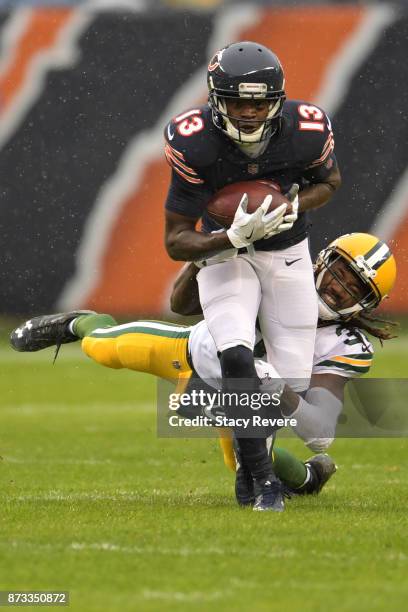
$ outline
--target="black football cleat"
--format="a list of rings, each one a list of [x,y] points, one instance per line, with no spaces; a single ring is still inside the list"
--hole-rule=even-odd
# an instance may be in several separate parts
[[[55,346],[59,347],[64,344],[76,341],[78,338],[71,333],[68,328],[70,322],[77,317],[86,314],[96,314],[92,311],[86,310],[79,310],[70,312],[39,316],[26,321],[24,324],[13,330],[10,336],[10,346],[17,351],[24,352],[34,352],[51,346]]]
[[[284,500],[284,490],[282,484],[279,479],[275,478],[272,480],[268,480],[260,486],[260,492],[257,496],[253,508],[254,511],[268,511],[281,512],[285,509]]]
[[[305,462],[305,465],[309,468],[310,474],[310,480],[304,485],[300,489],[296,489],[294,492],[298,494],[319,494],[324,486],[336,471],[337,467],[332,458],[328,454],[322,453],[314,456]]]

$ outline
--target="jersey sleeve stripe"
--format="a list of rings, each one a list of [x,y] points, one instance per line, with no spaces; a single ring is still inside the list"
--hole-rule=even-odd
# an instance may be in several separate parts
[[[196,173],[191,169],[187,169],[186,172],[183,171],[180,166],[180,162],[177,161],[171,156],[168,153],[165,148],[165,153],[166,159],[168,163],[172,168],[175,171],[187,181],[193,184],[201,184],[205,182],[202,179],[198,178]],[[197,178],[193,177],[186,173],[187,172],[194,172]],[[188,168],[188,167],[181,164],[184,168]]]
[[[196,176],[197,176],[197,173],[191,168],[184,164],[174,155],[173,151],[169,145],[165,145],[165,154],[168,159],[170,158],[175,164],[182,169],[187,172]]]
[[[322,155],[323,155],[327,152],[326,151],[334,142],[333,132],[330,131],[328,135],[328,137],[323,147],[322,151]]]
[[[347,363],[342,363],[332,360],[326,360],[316,364],[316,367],[326,366],[330,368],[353,372],[361,374],[369,372],[370,367],[370,362],[365,367],[361,366],[357,366]]]
[[[323,148],[321,156],[317,159],[312,162],[309,167],[313,167],[319,165],[321,165],[327,159],[334,149],[334,140],[332,132],[331,131],[326,142]]]
[[[184,155],[173,147],[168,143],[166,143],[166,147],[171,150],[172,153],[181,160],[184,161],[185,161],[185,159]]]
[[[201,179],[195,179],[185,174],[180,170],[173,166],[173,169],[181,176],[187,181],[194,184],[201,184],[205,182]]]
[[[169,164],[175,172],[177,172],[184,179],[189,182],[193,184],[201,184],[205,182],[201,179],[191,178],[193,177],[189,176],[176,167],[175,165],[168,160]]]

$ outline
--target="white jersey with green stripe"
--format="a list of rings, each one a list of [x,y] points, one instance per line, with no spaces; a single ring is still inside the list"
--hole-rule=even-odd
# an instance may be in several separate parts
[[[354,378],[362,375],[368,372],[370,368],[374,354],[374,350],[372,345],[362,331],[357,328],[349,329],[338,323],[331,325],[317,328],[312,374],[317,374],[330,373],[349,378]]]
[[[347,329],[338,322],[327,326],[318,327],[316,335],[312,374],[330,373],[349,378],[354,378],[367,373],[371,365],[374,351],[372,345],[364,334],[358,329]],[[189,349],[192,362],[197,373],[203,380],[221,380],[221,369],[215,345],[204,320],[191,328],[189,343]],[[262,338],[258,331],[256,341],[260,342]]]

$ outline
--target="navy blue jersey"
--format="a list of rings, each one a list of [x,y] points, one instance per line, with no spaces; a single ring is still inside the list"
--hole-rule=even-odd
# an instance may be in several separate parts
[[[303,101],[289,100],[284,103],[281,128],[278,134],[272,137],[263,153],[255,158],[247,156],[234,142],[213,124],[211,111],[208,105],[189,110],[174,118],[165,128],[165,156],[172,169],[172,179],[166,203],[166,210],[195,219],[202,218],[204,232],[209,232],[220,228],[206,213],[206,206],[214,193],[228,184],[256,179],[269,179],[279,184],[282,192],[286,193],[293,183],[298,183],[301,190],[310,184],[324,182],[336,164],[334,153],[334,142],[330,121],[322,109]],[[257,250],[269,250],[286,248],[303,240],[307,235],[307,213],[301,213],[291,229],[271,238],[258,241],[254,243]]]

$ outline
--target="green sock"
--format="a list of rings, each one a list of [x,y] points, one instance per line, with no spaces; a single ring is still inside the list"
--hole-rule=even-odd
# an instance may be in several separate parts
[[[273,465],[276,475],[287,485],[292,488],[298,488],[304,484],[307,476],[307,469],[304,463],[289,452],[282,448],[273,448]]]
[[[94,330],[98,328],[102,328],[111,327],[117,325],[117,323],[114,318],[110,315],[106,314],[86,314],[80,316],[76,318],[73,324],[73,331],[79,338],[83,338],[90,335]]]

